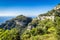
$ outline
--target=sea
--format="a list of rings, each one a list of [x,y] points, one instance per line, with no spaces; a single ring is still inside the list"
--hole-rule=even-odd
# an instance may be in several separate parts
[[[0,16],[0,24],[7,22],[6,21],[11,19],[15,17],[8,16],[10,17],[6,16]]]

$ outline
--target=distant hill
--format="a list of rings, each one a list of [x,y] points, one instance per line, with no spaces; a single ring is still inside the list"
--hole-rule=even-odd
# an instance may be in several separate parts
[[[10,18],[6,18],[7,21],[6,22],[1,24],[0,27],[0,28],[9,29],[13,28],[18,25],[20,24],[16,24],[16,21],[20,23],[23,25],[21,25],[19,26],[25,25],[26,26],[30,21],[31,23],[32,18],[23,16],[24,15],[19,15],[21,16],[17,16],[17,17],[10,20],[7,20]],[[25,24],[22,23],[27,23]],[[4,18],[4,20],[5,20],[5,19]],[[2,21],[2,20],[1,19],[1,21]]]

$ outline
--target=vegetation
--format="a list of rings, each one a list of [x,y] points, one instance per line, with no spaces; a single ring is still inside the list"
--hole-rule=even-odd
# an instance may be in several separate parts
[[[27,30],[23,33],[21,37],[22,39],[23,40],[57,40],[57,31],[55,30],[57,30],[55,26],[54,22],[53,22],[50,20],[46,20],[48,19],[41,21],[40,20],[37,26],[36,27],[36,28],[31,29],[33,30]]]
[[[17,17],[7,21],[6,22],[1,24],[0,27],[0,40],[60,40],[60,14],[59,9],[57,10],[53,10],[55,9],[52,10],[47,12],[47,13],[39,15],[40,16],[53,16],[51,15],[55,16],[54,21],[53,21],[50,19],[40,20],[36,18],[37,19],[31,19],[30,17],[22,16],[24,15],[17,16]],[[29,26],[30,27],[32,28],[28,30],[27,30]],[[24,26],[20,26],[23,25],[26,25]],[[17,19],[17,24],[16,22]],[[24,24],[25,23],[27,24]],[[21,24],[21,25],[20,25],[20,24]]]

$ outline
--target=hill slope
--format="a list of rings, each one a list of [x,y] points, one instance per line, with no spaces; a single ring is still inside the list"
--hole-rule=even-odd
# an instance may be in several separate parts
[[[23,16],[24,15],[17,16],[17,17],[7,21],[4,23],[0,25],[0,40],[60,40],[60,4],[58,4],[55,8],[50,11],[46,12],[48,13],[41,14],[37,17],[33,19],[29,17]],[[51,17],[53,19],[51,16],[55,16],[54,17],[54,21],[51,20]],[[40,20],[43,19],[45,20]],[[39,19],[38,20],[38,18],[39,18]]]

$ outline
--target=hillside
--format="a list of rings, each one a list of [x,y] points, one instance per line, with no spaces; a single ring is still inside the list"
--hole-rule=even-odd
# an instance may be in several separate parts
[[[49,11],[46,13],[38,15],[37,17],[32,19],[32,18],[21,15],[17,16],[17,17],[10,20],[7,20],[4,24],[3,22],[0,26],[0,40],[60,40],[60,4],[57,5],[57,6],[50,11]]]
[[[16,17],[16,18],[13,18],[14,19],[8,20],[5,23],[3,23],[0,25],[0,28],[9,29],[16,27],[17,25],[19,25],[19,26],[27,26],[29,22],[31,22],[32,21],[32,18],[29,17],[26,17],[22,15]],[[26,23],[24,24],[24,23]],[[28,20],[29,19],[29,20]],[[19,23],[18,22],[19,22]],[[18,23],[18,24],[17,24]]]

